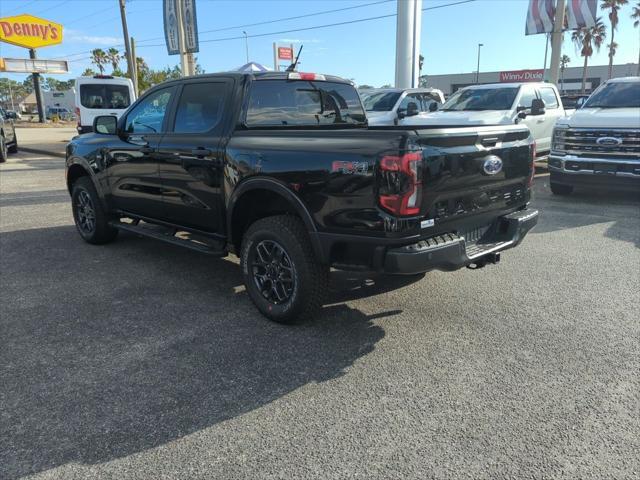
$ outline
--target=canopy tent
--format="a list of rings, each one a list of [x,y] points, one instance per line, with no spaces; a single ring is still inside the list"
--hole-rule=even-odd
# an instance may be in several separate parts
[[[260,64],[255,62],[250,62],[238,68],[237,67],[236,71],[245,72],[263,72],[269,71],[273,70]]]

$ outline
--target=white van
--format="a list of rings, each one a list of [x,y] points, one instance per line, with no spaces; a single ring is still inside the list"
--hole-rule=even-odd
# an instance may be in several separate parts
[[[99,75],[92,77],[77,77],[75,84],[75,98],[77,121],[77,129],[80,134],[93,131],[93,121],[95,117],[102,115],[113,115],[119,118],[122,114],[136,99],[132,81],[128,78]]]

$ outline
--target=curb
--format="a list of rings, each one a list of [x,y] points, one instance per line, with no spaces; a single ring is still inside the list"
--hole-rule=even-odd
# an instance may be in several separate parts
[[[55,152],[42,149],[40,149],[28,147],[19,146],[19,151],[27,152],[31,153],[42,154],[50,156],[53,156],[65,159],[65,154],[62,152]]]

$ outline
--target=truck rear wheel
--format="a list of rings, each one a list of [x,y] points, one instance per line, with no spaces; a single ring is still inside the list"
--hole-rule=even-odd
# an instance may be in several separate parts
[[[278,215],[257,220],[248,229],[243,238],[240,260],[245,286],[253,302],[262,314],[273,321],[281,323],[292,323],[313,317],[321,307],[328,280],[328,267],[319,263],[314,254],[308,234],[301,220],[290,215]]]
[[[116,238],[118,230],[110,226],[108,217],[103,208],[95,188],[90,178],[85,176],[80,178],[73,184],[72,191],[72,204],[74,220],[78,231],[82,238],[87,242],[93,244],[102,244],[110,242]]]

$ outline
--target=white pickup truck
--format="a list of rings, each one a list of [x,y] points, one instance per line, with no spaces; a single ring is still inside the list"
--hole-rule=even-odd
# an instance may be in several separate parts
[[[553,127],[558,119],[566,115],[557,89],[553,84],[534,82],[532,83],[501,83],[469,86],[455,92],[438,110],[427,115],[420,114],[405,119],[403,125],[422,126],[436,125],[441,126],[455,126],[524,124],[529,128],[536,143],[538,156],[547,154],[550,150]]]
[[[405,125],[409,117],[429,113],[431,105],[441,105],[444,101],[444,96],[441,90],[427,87],[423,88],[411,89],[390,88],[365,90],[360,93],[366,112],[369,126],[394,125]]]
[[[548,163],[550,174],[550,187],[553,193],[559,195],[571,194],[575,186],[593,188],[603,186],[640,193],[640,77],[628,77],[609,80],[596,89],[580,109],[570,116],[559,120],[554,130],[552,147]]]

